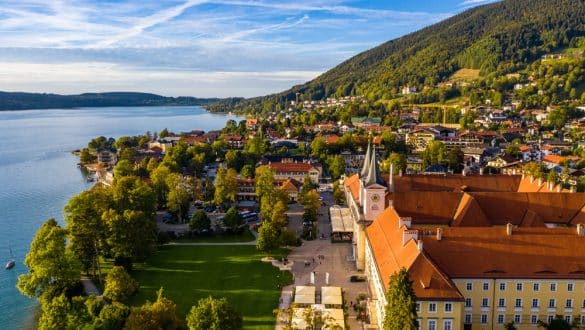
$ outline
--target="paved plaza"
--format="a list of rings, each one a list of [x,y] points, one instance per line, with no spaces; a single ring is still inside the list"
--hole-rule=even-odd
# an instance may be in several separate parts
[[[294,284],[283,288],[280,308],[289,308],[295,285],[310,285],[311,273],[315,272],[315,287],[319,293],[322,286],[340,286],[344,293],[344,298],[347,305],[351,302],[355,302],[358,295],[363,294],[369,295],[366,282],[349,282],[350,275],[359,274],[352,259],[352,243],[330,243],[331,226],[328,215],[328,209],[333,203],[331,193],[321,193],[325,205],[320,207],[318,223],[318,237],[325,234],[325,239],[320,238],[312,241],[304,241],[300,247],[294,247],[289,255],[288,260],[293,262],[292,269],[294,276]],[[295,204],[290,207],[288,214],[290,228],[298,232],[302,229],[302,206]],[[352,308],[348,308],[349,314],[348,325],[350,329],[362,329],[361,322],[356,320],[356,314]],[[326,273],[329,274],[329,284],[326,283]]]

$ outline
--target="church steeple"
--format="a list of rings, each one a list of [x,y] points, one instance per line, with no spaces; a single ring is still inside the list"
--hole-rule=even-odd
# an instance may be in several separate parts
[[[367,173],[364,179],[364,186],[366,187],[375,184],[385,186],[386,184],[380,175],[380,171],[375,150],[375,146],[371,152],[369,164],[369,168],[367,169]]]
[[[371,152],[371,148],[370,141],[368,138],[368,144],[367,149],[364,160],[363,167],[360,173],[360,178],[362,178],[362,179],[366,177],[368,173],[370,165]]]

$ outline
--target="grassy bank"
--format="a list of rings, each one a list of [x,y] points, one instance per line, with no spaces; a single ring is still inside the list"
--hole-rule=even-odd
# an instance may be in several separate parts
[[[130,305],[140,305],[146,300],[155,300],[156,292],[160,287],[164,287],[165,294],[176,303],[179,314],[184,317],[195,303],[201,298],[209,296],[221,297],[225,296],[234,307],[243,315],[245,329],[273,329],[275,320],[272,314],[272,310],[277,307],[280,294],[280,287],[292,281],[292,275],[288,272],[281,272],[270,264],[261,262],[260,259],[263,255],[256,250],[254,246],[162,246],[157,255],[150,258],[146,263],[137,265],[132,275],[140,284],[140,289],[137,295],[130,300]],[[284,255],[286,251],[279,251],[280,256]]]

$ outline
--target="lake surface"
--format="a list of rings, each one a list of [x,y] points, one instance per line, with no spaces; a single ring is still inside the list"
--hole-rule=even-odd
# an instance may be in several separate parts
[[[90,186],[77,166],[78,158],[70,153],[85,146],[90,140],[98,136],[115,137],[143,134],[146,130],[159,132],[165,128],[177,132],[199,129],[206,131],[223,128],[228,119],[240,120],[244,118],[228,115],[209,114],[201,107],[113,107],[103,108],[59,109],[15,111],[0,111],[0,265],[0,329],[32,328],[37,306],[36,301],[22,296],[15,287],[18,275],[27,272],[23,261],[35,232],[46,219],[53,217],[63,224],[62,210],[68,199]],[[4,265],[10,258],[10,247],[17,262],[16,267],[9,271],[4,270]]]

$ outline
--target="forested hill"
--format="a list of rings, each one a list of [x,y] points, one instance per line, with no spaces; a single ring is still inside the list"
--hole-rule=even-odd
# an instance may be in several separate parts
[[[302,93],[303,100],[318,100],[331,96],[362,95],[371,100],[392,98],[402,86],[425,87],[444,81],[454,72],[461,68],[480,69],[482,77],[496,76],[521,69],[544,54],[567,46],[579,36],[585,35],[585,0],[507,0],[470,9],[448,19],[418,31],[386,43],[357,55],[311,81],[284,92],[241,102],[236,108],[264,107],[294,99],[297,92]]]
[[[93,93],[88,93],[76,95],[66,95],[12,92],[0,92],[0,110],[12,110],[35,109],[87,107],[130,106],[174,106],[179,105],[183,106],[206,105],[220,100],[218,99],[211,99],[188,97],[166,97],[154,94],[129,92]]]

